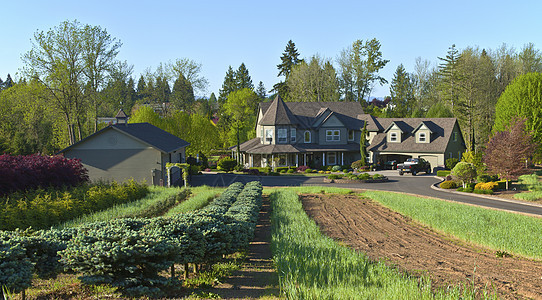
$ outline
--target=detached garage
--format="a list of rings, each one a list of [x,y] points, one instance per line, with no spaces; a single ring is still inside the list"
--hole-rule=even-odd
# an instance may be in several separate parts
[[[117,124],[109,126],[62,150],[58,153],[68,158],[78,158],[88,170],[91,181],[105,180],[122,182],[131,179],[151,185],[161,185],[167,182],[166,174],[166,166],[168,162],[176,163],[185,161],[185,149],[189,143],[148,123],[135,123],[129,124],[120,120]],[[178,181],[181,177],[178,168],[172,168],[172,182]]]

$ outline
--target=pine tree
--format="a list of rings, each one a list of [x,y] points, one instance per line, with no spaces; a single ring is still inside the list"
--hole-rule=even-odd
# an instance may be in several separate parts
[[[260,81],[256,90],[256,93],[261,100],[262,101],[264,101],[267,96],[267,92],[265,87],[262,81]]]
[[[173,87],[173,91],[171,97],[171,102],[177,109],[185,111],[190,111],[195,101],[195,98],[192,85],[184,76],[182,73],[176,80]]]
[[[302,60],[299,58],[299,54],[297,50],[293,41],[289,40],[283,53],[281,57],[281,64],[277,65],[279,72],[278,76],[285,76],[287,81],[294,66],[299,64]]]
[[[4,89],[7,89],[13,86],[14,84],[14,83],[9,73],[8,73],[7,77],[4,83],[3,84]]]
[[[235,90],[241,90],[239,89],[247,88],[253,90],[254,88],[251,77],[250,78],[249,72],[244,63],[242,63],[235,74],[236,87]]]
[[[414,85],[412,81],[411,76],[405,71],[404,67],[401,63],[397,68],[391,83],[390,87],[391,101],[393,105],[392,111],[394,117],[410,117],[414,110]]]
[[[442,62],[438,65],[439,75],[441,79],[441,88],[444,94],[445,101],[449,103],[452,108],[452,112],[455,109],[454,106],[457,102],[459,85],[458,87],[459,75],[457,69],[459,59],[460,59],[459,51],[455,48],[455,44],[452,44],[445,58],[437,57]]]
[[[208,100],[210,106],[213,113],[217,111],[218,109],[218,102],[216,97],[213,91],[210,96]]]
[[[366,166],[367,164],[367,155],[368,157],[367,150],[367,142],[366,138],[367,134],[367,130],[366,128],[367,122],[364,122],[364,126],[361,131],[360,142],[360,148],[361,162],[361,166]]]
[[[218,100],[220,107],[224,104],[227,99],[228,95],[232,92],[236,90],[236,75],[231,66],[229,66],[228,70],[225,76],[223,84],[221,89],[219,92],[219,96]]]
[[[145,98],[145,93],[146,83],[144,78],[143,75],[141,75],[138,81],[136,92],[136,97],[137,101],[139,101]]]

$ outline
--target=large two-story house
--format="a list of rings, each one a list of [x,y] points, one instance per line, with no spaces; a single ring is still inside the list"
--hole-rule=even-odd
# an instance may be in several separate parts
[[[366,123],[367,135],[368,162],[374,163],[395,160],[401,162],[410,157],[422,157],[429,161],[433,167],[444,166],[445,159],[452,157],[459,158],[465,147],[456,118],[420,118],[406,119],[376,118],[363,112],[361,105],[356,102],[285,102],[277,96],[274,101],[260,103],[256,128],[256,137],[240,145],[241,163],[248,167],[283,166],[299,166],[304,165],[316,168],[323,166],[346,165],[361,159],[360,150],[360,140],[362,129]],[[236,152],[236,147],[231,148]]]

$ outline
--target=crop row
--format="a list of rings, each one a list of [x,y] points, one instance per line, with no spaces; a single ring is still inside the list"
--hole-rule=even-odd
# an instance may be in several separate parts
[[[39,189],[15,192],[3,198],[0,197],[0,230],[13,230],[18,228],[23,229],[30,227],[37,229],[44,229],[55,225],[96,211],[100,211],[119,204],[127,203],[145,197],[149,191],[148,186],[132,181],[125,183],[101,183],[90,185],[85,184],[74,187]]]
[[[176,264],[194,263],[198,264],[211,263],[225,255],[233,253],[247,246],[253,234],[261,205],[262,188],[260,182],[251,182],[244,186],[240,183],[234,183],[206,207],[198,211],[167,217],[131,219],[120,219],[107,222],[98,222],[61,230],[50,230],[31,233],[22,231],[0,232],[0,284],[15,292],[21,291],[30,286],[33,273],[42,278],[54,276],[62,271],[72,271],[81,274],[80,280],[87,284],[109,284],[118,288],[127,295],[155,295],[160,293],[162,288],[172,283],[176,279],[163,277],[160,273]]]

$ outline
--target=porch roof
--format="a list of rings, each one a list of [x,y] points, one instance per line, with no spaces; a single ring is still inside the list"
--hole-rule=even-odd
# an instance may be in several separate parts
[[[359,151],[359,144],[355,143],[352,143],[340,145],[332,145],[306,144],[302,143],[291,145],[293,144],[261,144],[260,138],[255,138],[240,144],[240,151],[252,154],[267,154],[290,153],[319,152],[329,151],[352,152]],[[234,146],[229,148],[236,151],[236,146]]]

